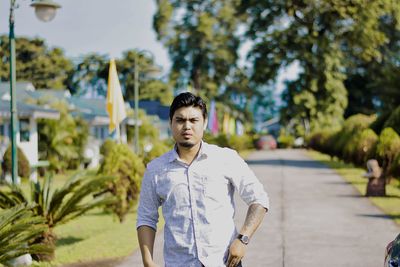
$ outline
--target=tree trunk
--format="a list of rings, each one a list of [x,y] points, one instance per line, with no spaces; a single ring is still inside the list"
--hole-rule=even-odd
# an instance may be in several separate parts
[[[33,243],[45,245],[51,248],[51,252],[48,254],[32,254],[32,258],[37,261],[51,261],[55,259],[56,238],[56,236],[51,228],[47,232],[43,233],[41,237],[37,238]]]
[[[367,185],[366,196],[377,196],[381,197],[386,196],[386,191],[385,187],[386,183],[386,179],[385,178],[381,176],[380,178],[375,178],[373,177],[369,178],[368,184]]]

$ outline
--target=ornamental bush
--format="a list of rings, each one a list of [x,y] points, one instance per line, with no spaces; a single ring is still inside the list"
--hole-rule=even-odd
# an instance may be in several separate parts
[[[362,114],[356,114],[347,118],[343,125],[342,129],[340,130],[332,140],[333,150],[333,154],[339,158],[346,159],[347,157],[344,150],[348,142],[354,142],[353,136],[367,128],[377,119],[375,115],[370,116]]]
[[[135,154],[133,152],[127,144],[116,144],[104,158],[99,170],[99,174],[115,177],[114,181],[110,183],[107,191],[112,193],[117,199],[116,203],[108,206],[107,210],[110,210],[117,215],[121,222],[124,220],[125,215],[129,212],[131,208],[135,206],[137,202],[140,190],[141,182],[145,169],[142,159]]]
[[[386,128],[390,127],[394,129],[397,133],[398,134],[400,134],[400,106],[393,111],[389,117],[385,122],[384,124],[384,128]]]
[[[286,132],[285,130],[281,130],[277,140],[278,142],[278,146],[281,148],[289,148],[293,147],[295,139],[295,137],[287,133]]]
[[[103,143],[100,148],[100,153],[103,157],[107,157],[112,150],[116,143],[114,140],[107,138]]]
[[[150,151],[144,153],[143,163],[146,165],[152,160],[158,157],[167,152],[171,149],[165,142],[158,141],[158,142],[152,144],[152,147]]]
[[[18,176],[25,178],[29,178],[30,174],[30,165],[28,160],[26,156],[20,148],[17,148],[18,160]],[[11,173],[12,169],[12,151],[11,145],[9,145],[3,156],[2,168],[5,173]]]
[[[242,151],[248,149],[254,148],[253,144],[253,140],[251,136],[245,134],[240,136],[238,135],[234,135],[230,136],[229,141],[229,147],[236,150],[237,151]]]
[[[326,153],[331,155],[331,151],[332,149],[330,145],[330,142],[331,138],[335,135],[328,131],[319,131],[310,135],[310,136],[307,140],[308,146],[313,149],[319,151],[323,153]]]
[[[355,146],[355,150],[353,156],[353,162],[357,165],[364,166],[368,159],[375,158],[376,153],[376,149],[378,141],[378,135],[371,129],[364,129],[359,136],[359,141],[358,139]]]
[[[389,127],[390,128],[386,128],[381,132],[377,146],[377,154],[379,158],[382,162],[382,166],[385,174],[388,175],[392,175],[393,169],[393,165],[395,161],[400,154],[400,137],[393,129]]]

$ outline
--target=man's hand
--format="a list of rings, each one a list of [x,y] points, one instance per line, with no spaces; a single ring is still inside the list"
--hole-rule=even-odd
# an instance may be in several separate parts
[[[241,242],[240,240],[236,239],[232,242],[232,243],[229,249],[229,255],[228,260],[226,266],[229,267],[236,267],[244,256],[246,252],[246,245]]]

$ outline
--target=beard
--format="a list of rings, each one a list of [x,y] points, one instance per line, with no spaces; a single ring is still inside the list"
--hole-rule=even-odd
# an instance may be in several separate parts
[[[178,145],[182,147],[189,148],[191,148],[195,146],[195,144],[189,141],[182,141],[184,142],[179,142]]]

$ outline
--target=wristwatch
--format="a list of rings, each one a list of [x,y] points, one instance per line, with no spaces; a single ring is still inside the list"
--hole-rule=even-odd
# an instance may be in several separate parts
[[[249,241],[250,241],[249,237],[245,235],[240,234],[237,236],[237,240],[238,238],[243,244],[248,245]]]

